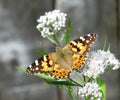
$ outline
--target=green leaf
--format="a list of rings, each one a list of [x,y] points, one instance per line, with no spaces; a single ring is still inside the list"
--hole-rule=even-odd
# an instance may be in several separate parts
[[[109,44],[108,49],[110,51],[111,44]]]
[[[78,31],[77,36],[77,38],[80,37],[81,34],[80,31]]]
[[[55,85],[60,85],[73,86],[78,86],[78,85],[73,83],[69,81],[66,81],[54,80],[54,78],[46,74],[41,73],[36,75],[34,75],[44,79],[46,79],[46,81],[48,84]],[[26,72],[26,68],[20,67],[16,67],[17,69],[23,72]]]
[[[18,71],[19,70],[25,72],[26,72],[26,68],[20,67],[16,67]]]
[[[49,54],[47,52],[40,50],[35,51],[40,55],[43,56]]]
[[[105,51],[106,47],[106,39],[105,37],[103,48],[104,49],[101,49]]]
[[[72,86],[77,86],[77,85],[69,81],[65,81],[53,80],[46,80],[47,83],[53,85],[59,85]]]
[[[50,80],[54,80],[54,78],[49,75],[41,73],[36,75],[34,75],[40,77],[41,78]]]
[[[89,100],[88,97],[84,97],[85,100]]]
[[[102,79],[98,78],[97,80],[99,85],[101,88],[102,96],[102,100],[106,100],[106,85]]]
[[[77,85],[75,86],[78,86],[83,87],[83,83],[82,82],[78,82],[73,78],[68,78],[70,81],[71,82],[75,84]]]
[[[72,26],[72,23],[70,19],[69,19],[67,28],[66,35],[66,43],[67,45],[70,41],[70,34]]]
[[[54,78],[48,75],[42,73],[34,75],[37,76],[41,78],[46,79],[53,80]],[[26,72],[26,68],[21,67],[17,67],[17,69],[23,72]]]

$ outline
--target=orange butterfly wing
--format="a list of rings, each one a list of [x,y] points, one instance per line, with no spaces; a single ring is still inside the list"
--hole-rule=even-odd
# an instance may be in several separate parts
[[[49,54],[44,56],[37,60],[35,60],[35,62],[30,65],[29,66],[26,71],[31,74],[35,74],[44,73],[50,75],[55,78],[65,78],[69,77],[69,76],[72,71],[73,70],[77,70],[81,68],[84,64],[86,60],[87,57],[86,54],[88,51],[91,45],[96,39],[96,34],[90,34],[86,35],[83,37],[79,37],[81,38],[72,41],[63,48],[56,48],[56,52],[52,53]]]

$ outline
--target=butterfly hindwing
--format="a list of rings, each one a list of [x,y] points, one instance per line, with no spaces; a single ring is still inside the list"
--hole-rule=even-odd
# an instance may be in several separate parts
[[[52,72],[51,71],[51,76],[57,78],[67,78],[69,76],[70,72],[71,71],[67,68],[61,67],[61,65],[56,63],[54,66],[54,68]]]
[[[84,64],[87,58],[87,56],[85,55],[73,54],[72,58],[73,60],[72,66],[72,70],[77,70],[81,68]]]

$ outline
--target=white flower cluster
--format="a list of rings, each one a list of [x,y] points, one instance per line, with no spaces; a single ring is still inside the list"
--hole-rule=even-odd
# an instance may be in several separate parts
[[[83,97],[89,97],[89,100],[101,100],[102,94],[100,91],[100,89],[99,85],[95,82],[89,82],[87,83],[86,83],[84,87],[79,88],[78,94],[79,94]]]
[[[113,70],[118,70],[116,69],[120,68],[120,62],[115,58],[114,54],[110,53],[110,51],[96,50],[98,51],[93,51],[89,52],[88,57],[88,58],[85,64],[85,68],[82,70],[82,74],[85,76],[96,78],[97,76],[103,74],[104,73],[106,69],[108,69],[112,67]]]
[[[46,37],[48,35],[53,35],[54,33],[54,31],[58,31],[62,28],[65,27],[66,18],[67,14],[60,12],[60,10],[55,10],[45,13],[45,15],[41,16],[40,17],[37,21],[39,24],[35,27],[41,32],[41,36]]]

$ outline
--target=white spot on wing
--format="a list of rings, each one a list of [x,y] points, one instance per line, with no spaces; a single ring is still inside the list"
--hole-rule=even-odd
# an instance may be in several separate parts
[[[91,48],[88,48],[88,52],[90,49]]]
[[[76,42],[75,41],[71,41],[72,44],[76,45]]]
[[[89,43],[89,40],[86,40],[86,43]]]
[[[33,65],[29,65],[29,68],[33,67],[31,66]]]
[[[36,67],[37,66],[39,65],[38,60],[35,60]]]
[[[89,37],[92,35],[88,34],[86,35]]]
[[[34,69],[39,70],[39,68],[37,67]]]
[[[48,61],[47,60],[46,56],[43,56],[44,58],[43,57],[44,61]]]
[[[80,39],[83,41],[85,41],[85,38],[81,36]]]

